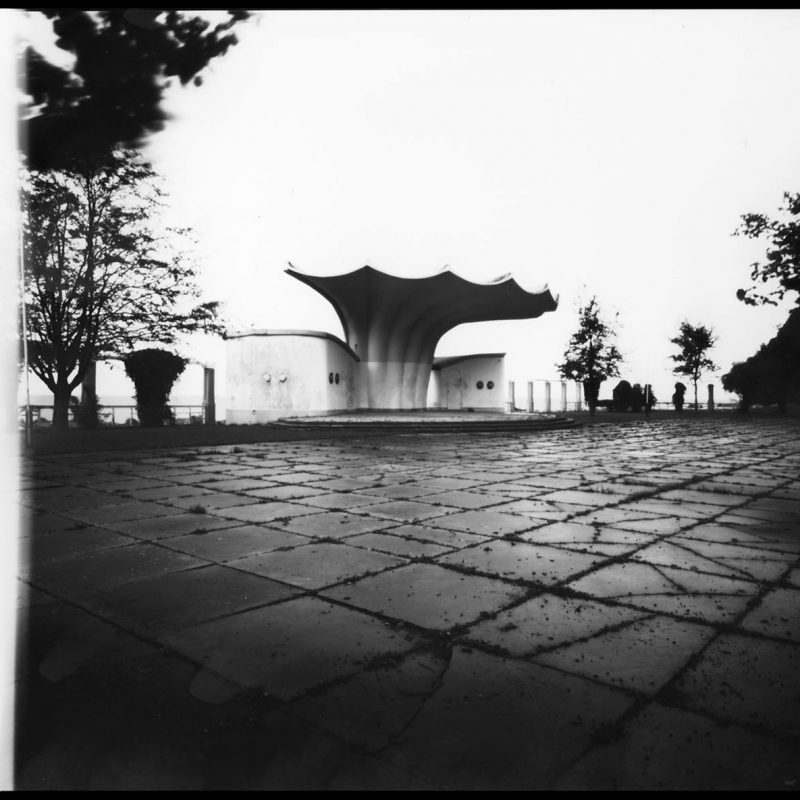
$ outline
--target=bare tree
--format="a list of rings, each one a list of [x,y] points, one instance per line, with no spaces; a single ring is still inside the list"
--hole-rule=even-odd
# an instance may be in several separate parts
[[[221,332],[216,302],[194,304],[199,295],[192,266],[181,243],[187,242],[188,231],[162,229],[157,218],[163,204],[154,171],[133,152],[125,149],[100,160],[87,161],[69,170],[31,172],[26,177],[22,200],[25,214],[24,235],[25,284],[23,294],[28,324],[30,368],[54,394],[54,427],[67,427],[70,392],[80,384],[92,360],[109,355],[124,355],[142,342],[173,343],[179,335],[198,331]]]

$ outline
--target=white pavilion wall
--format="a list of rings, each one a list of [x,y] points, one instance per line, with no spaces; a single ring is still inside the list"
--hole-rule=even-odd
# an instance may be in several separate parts
[[[226,408],[225,420],[229,424],[249,424],[270,422],[283,417],[327,414],[356,409],[356,360],[338,341],[321,336],[284,334],[278,335],[252,334],[228,339],[226,343],[227,373]]]
[[[450,366],[432,370],[428,394],[428,407],[444,410],[473,409],[477,411],[505,411],[505,376],[504,357],[495,357],[475,356],[462,359]],[[480,382],[482,387],[478,388]]]

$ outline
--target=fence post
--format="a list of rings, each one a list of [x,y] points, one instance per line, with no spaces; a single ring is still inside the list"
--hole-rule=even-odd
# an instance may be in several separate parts
[[[551,413],[551,385],[550,381],[545,381],[545,413]]]
[[[508,383],[507,408],[509,412],[513,412],[515,408],[515,381],[509,381]]]
[[[576,410],[581,413],[582,410],[582,388],[580,382],[575,381],[576,395]]]
[[[214,368],[204,367],[204,391],[203,395],[204,417],[204,425],[216,425],[215,394],[214,380],[215,372]]]
[[[527,384],[527,409],[528,413],[533,413],[534,409],[534,395],[533,382],[529,381]]]
[[[567,409],[567,386],[566,381],[561,381],[561,411],[566,413]]]
[[[713,412],[715,407],[714,404],[714,385],[708,385],[708,411]]]

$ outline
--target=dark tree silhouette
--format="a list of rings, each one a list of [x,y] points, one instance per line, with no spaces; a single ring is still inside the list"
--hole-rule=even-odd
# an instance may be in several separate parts
[[[201,82],[200,74],[212,59],[223,54],[238,41],[231,28],[251,15],[242,9],[227,10],[227,20],[216,25],[177,9],[102,9],[98,10],[54,8],[50,9],[27,9],[27,13],[44,14],[52,24],[58,46],[76,57],[71,70],[52,64],[30,46],[24,53],[29,105],[23,114],[21,140],[27,150],[28,166],[33,169],[59,169],[69,166],[74,159],[92,159],[119,146],[137,147],[147,134],[162,129],[168,116],[161,106],[163,94],[173,77],[183,84]]]
[[[600,319],[600,310],[595,296],[586,305],[579,310],[579,328],[572,336],[564,356],[564,361],[556,366],[561,377],[569,380],[582,381],[584,394],[592,416],[597,406],[600,385],[606,378],[619,376],[619,365],[622,361],[622,355],[612,341],[615,335],[614,328]]]
[[[24,300],[27,312],[30,367],[54,394],[54,427],[67,426],[70,392],[81,383],[91,360],[110,355],[123,355],[142,342],[173,343],[178,335],[200,331],[221,333],[216,302],[193,305],[199,294],[194,282],[195,273],[181,245],[188,232],[165,229],[159,233],[158,218],[162,197],[153,170],[132,151],[118,151],[102,161],[82,163],[83,172],[65,171],[29,172],[22,196],[25,215],[23,248],[25,273]]]
[[[670,357],[677,365],[673,370],[674,374],[687,376],[692,382],[694,387],[694,409],[698,410],[697,385],[700,375],[706,371],[715,369],[716,365],[706,354],[713,346],[716,340],[712,329],[704,326],[693,326],[685,321],[680,324],[680,332],[678,336],[670,339],[670,342],[678,346],[678,352]]]
[[[784,219],[771,219],[762,214],[749,213],[742,216],[742,223],[733,234],[755,239],[766,238],[768,245],[765,263],[755,262],[751,265],[751,279],[761,285],[770,283],[773,287],[777,282],[777,287],[763,294],[753,287],[737,290],[738,299],[750,305],[765,304],[776,305],[789,292],[799,293],[796,302],[800,303],[800,193],[784,193],[784,204],[778,208],[784,215]]]
[[[779,412],[786,413],[788,402],[800,400],[800,307],[792,310],[787,320],[773,339],[761,346],[758,352],[745,361],[733,364],[729,372],[721,377],[724,390],[739,394],[739,409],[746,413],[753,404],[771,405],[777,403]]]

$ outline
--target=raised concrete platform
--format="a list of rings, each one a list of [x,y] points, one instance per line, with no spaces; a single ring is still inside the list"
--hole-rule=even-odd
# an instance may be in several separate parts
[[[417,434],[41,457],[21,462],[23,508],[29,523],[21,540],[16,789],[328,790],[391,789],[712,789],[797,790],[800,780],[800,423],[721,416],[601,425],[541,432]]]
[[[322,428],[354,428],[397,432],[492,431],[528,431],[566,428],[576,424],[572,418],[555,414],[531,413],[512,413],[426,410],[422,411],[400,411],[374,412],[370,411],[301,417],[286,417],[279,420],[277,424],[307,429]]]

